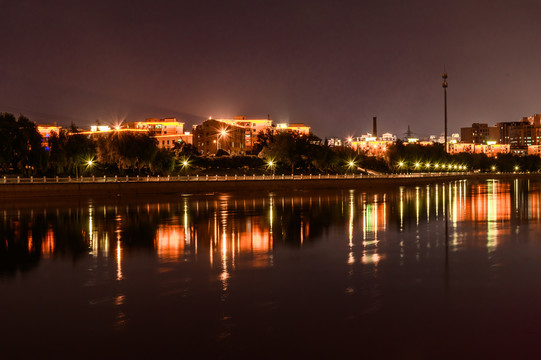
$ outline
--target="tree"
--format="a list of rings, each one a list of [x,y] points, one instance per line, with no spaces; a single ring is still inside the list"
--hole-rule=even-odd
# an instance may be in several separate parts
[[[321,172],[337,171],[340,165],[341,159],[337,152],[336,152],[329,147],[325,145],[326,146],[319,146],[314,148],[311,154],[311,164],[317,169]]]
[[[152,172],[164,175],[168,175],[174,170],[175,166],[175,159],[172,153],[165,149],[161,149],[157,151],[156,155],[150,165]]]
[[[6,173],[8,172],[14,163],[15,159],[15,139],[17,135],[18,131],[17,122],[15,118],[12,114],[4,113],[0,113],[0,166],[3,172]]]
[[[264,131],[260,131],[256,136],[251,152],[252,155],[258,155],[267,145],[268,147],[269,142],[272,142],[273,138],[272,130],[271,129],[267,129]]]
[[[88,161],[93,160],[96,156],[96,142],[87,136],[78,133],[76,126],[72,124],[69,130],[62,129],[59,134],[53,134],[49,140],[49,162],[48,167],[53,173],[58,175],[65,174],[78,175],[82,165]]]
[[[279,133],[273,137],[271,142],[266,146],[263,149],[258,156],[266,159],[275,161],[291,167],[291,173],[294,173],[295,166],[302,160],[301,155],[302,151],[297,141],[299,135],[288,133]]]
[[[36,124],[25,117],[21,115],[16,119],[12,114],[4,113],[0,113],[0,165],[3,171],[7,172],[11,169],[16,170],[26,175],[34,174],[36,172],[41,172],[45,166],[45,152],[41,145],[41,136],[37,130]]]
[[[127,170],[134,170],[141,174],[142,169],[146,167],[150,168],[152,162],[158,151],[157,142],[155,138],[145,133],[119,132],[113,132],[105,136],[99,138],[97,144],[97,151],[98,161],[107,166],[114,166],[121,173]]]

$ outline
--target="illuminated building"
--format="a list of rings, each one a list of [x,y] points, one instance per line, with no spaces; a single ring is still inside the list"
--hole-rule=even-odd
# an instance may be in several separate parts
[[[54,133],[58,134],[62,128],[55,123],[53,124],[41,124],[37,125],[37,130],[43,138],[47,138],[53,134]]]
[[[49,146],[49,139],[53,134],[57,134],[58,135],[60,133],[61,127],[57,126],[55,122],[54,124],[43,124],[37,125],[37,130],[40,134],[42,138],[42,146],[46,148],[46,150]]]
[[[442,133],[440,136],[432,135],[429,136],[429,141],[433,143],[439,143],[444,144],[445,142],[445,137]],[[460,141],[460,134],[456,133],[451,134],[453,135],[447,137],[447,142],[450,143],[456,143]]]
[[[110,126],[106,125],[92,125],[90,131],[93,132],[104,132],[111,131],[111,130]]]
[[[215,155],[220,149],[226,152],[230,155],[246,155],[246,139],[245,141],[246,127],[228,123],[214,119],[210,119],[203,122],[202,124],[194,126],[193,135],[193,142],[199,153],[203,155]]]
[[[277,132],[284,132],[297,133],[301,135],[309,135],[310,133],[310,127],[305,125],[304,123],[293,123],[289,124],[283,123],[279,123],[281,124],[277,124],[276,129]]]
[[[533,116],[527,117],[523,117],[520,121],[510,122],[500,122],[496,124],[499,130],[499,143],[510,144],[512,148],[517,148],[526,147],[530,145],[537,145],[541,144],[541,114],[534,114]]]
[[[371,141],[352,141],[351,146],[355,151],[360,152],[365,152],[367,155],[380,157],[385,156],[388,149],[393,143],[392,141],[383,141],[373,140]]]
[[[485,123],[473,123],[471,127],[467,127],[461,128],[461,141],[466,143],[483,144],[487,144],[487,142],[493,141],[497,142],[499,138],[499,128],[496,126],[490,127]]]
[[[111,129],[109,126],[92,126],[90,131],[80,131],[76,134],[85,135],[95,139],[103,135],[115,132],[121,133],[124,132],[132,132],[147,133],[147,130],[140,129],[126,128]]]
[[[504,144],[509,145],[511,148],[503,147],[499,148],[494,146],[483,148],[473,147],[467,152],[482,153],[487,153],[490,157],[489,153],[511,153],[519,155],[529,154],[533,153],[537,154],[536,148],[528,148],[533,145],[541,145],[541,114],[534,114],[533,116],[527,117],[523,117],[520,121],[506,122],[498,122],[495,127],[490,127],[486,124],[480,123],[473,123],[471,127],[461,128],[462,141],[466,144],[481,144],[485,145]],[[469,148],[469,145],[461,145],[454,148],[454,153],[457,153],[460,147]]]
[[[490,157],[496,156],[499,154],[506,154],[510,153],[511,149],[509,144],[497,144],[489,142],[489,144],[481,144],[467,143],[461,142],[459,143],[453,143],[449,144],[449,153],[451,154],[466,153],[485,154]]]
[[[269,116],[267,119],[247,119],[246,116],[236,116],[232,119],[214,119],[220,121],[229,125],[233,125],[243,127],[245,130],[245,139],[244,152],[250,152],[254,145],[257,140],[257,135],[261,132],[265,132],[272,129],[272,121]]]
[[[396,137],[389,133],[383,134],[381,138],[377,138],[370,133],[368,133],[359,137],[353,138],[348,141],[351,147],[357,152],[363,152],[370,156],[383,157],[386,153],[390,146],[396,141]]]
[[[151,118],[138,122],[126,122],[113,128],[107,125],[92,125],[90,131],[79,132],[79,134],[87,135],[95,138],[108,133],[117,132],[147,133],[156,139],[158,147],[163,148],[173,148],[177,144],[185,143],[192,144],[192,134],[183,131],[184,123],[178,121],[174,118],[156,119],[158,118]]]
[[[162,119],[150,118],[143,121],[135,123],[135,129],[143,129],[148,131],[150,135],[154,136],[158,141],[158,146],[162,148],[173,148],[177,144],[185,143],[192,144],[192,135],[188,132],[184,132],[184,123],[180,122],[175,118],[166,118]]]
[[[475,153],[475,144],[473,143],[466,143],[460,142],[462,143],[449,144],[449,149],[448,149],[450,154],[467,153]]]
[[[541,156],[541,145],[529,145],[527,148],[527,155],[532,155]]]
[[[327,139],[326,138],[327,144],[330,147],[340,147],[344,145],[344,142],[339,138],[333,137],[331,137]]]

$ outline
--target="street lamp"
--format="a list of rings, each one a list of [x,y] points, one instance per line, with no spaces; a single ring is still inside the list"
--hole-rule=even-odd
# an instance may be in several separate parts
[[[186,171],[187,174],[189,167],[190,163],[189,162],[189,158],[183,158],[181,161],[181,169]]]
[[[84,163],[85,167],[85,171],[86,170],[90,171],[95,164],[95,160],[92,158],[88,158]]]
[[[350,169],[350,170],[354,171],[354,168],[356,164],[354,160],[349,160],[347,164],[348,165],[348,169]]]
[[[267,167],[270,168],[274,176],[274,169],[276,164],[273,160],[269,160],[267,164]]]
[[[227,130],[224,128],[223,128],[219,130],[217,138],[217,150],[221,149],[220,148],[220,139],[226,136],[227,136]]]
[[[403,161],[399,161],[398,164],[399,171],[402,171],[402,169],[404,166],[405,165]]]

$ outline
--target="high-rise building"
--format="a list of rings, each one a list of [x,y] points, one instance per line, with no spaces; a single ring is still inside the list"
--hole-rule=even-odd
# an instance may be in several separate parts
[[[461,128],[461,141],[466,143],[481,144],[486,144],[490,142],[498,142],[499,138],[499,128],[496,126],[490,127],[485,123],[473,123],[471,127],[467,127]]]

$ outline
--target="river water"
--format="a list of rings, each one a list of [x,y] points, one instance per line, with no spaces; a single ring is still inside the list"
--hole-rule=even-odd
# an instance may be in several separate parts
[[[246,194],[214,194],[145,199],[84,199],[25,204],[3,204],[0,213],[0,265],[1,353],[8,358],[158,358],[169,356],[180,358],[420,358],[537,357],[541,352],[537,343],[541,335],[541,183],[527,180],[470,182],[465,180],[419,187],[401,187],[369,191],[356,190]]]

